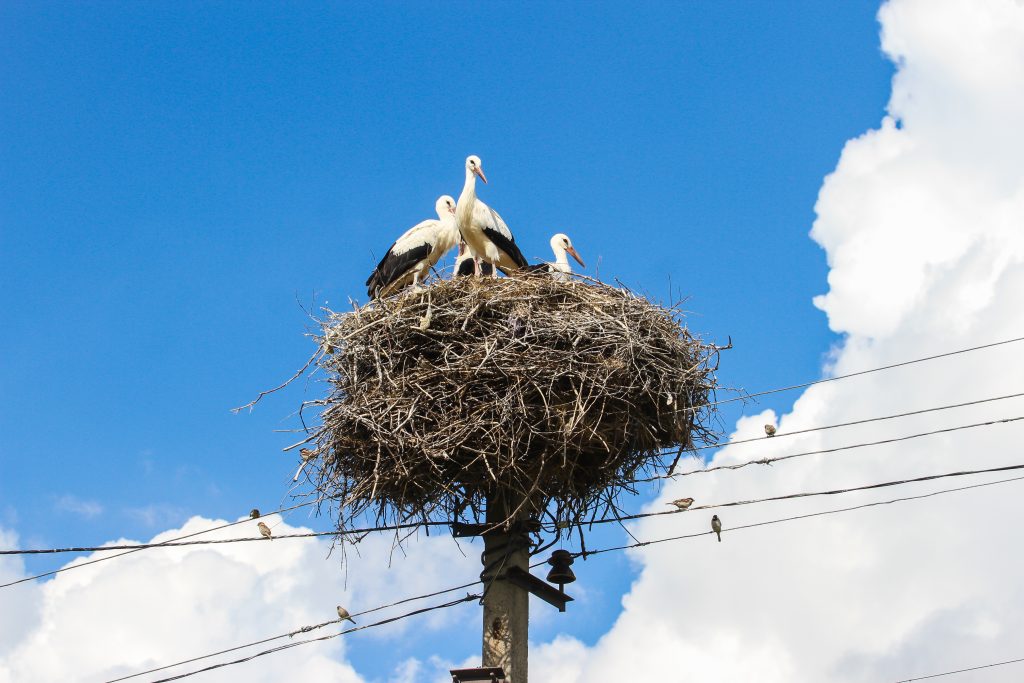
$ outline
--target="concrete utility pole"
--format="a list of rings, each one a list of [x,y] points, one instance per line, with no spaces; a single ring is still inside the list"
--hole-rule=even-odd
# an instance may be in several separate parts
[[[482,661],[484,667],[502,667],[509,683],[528,683],[528,638],[529,592],[504,579],[491,580],[496,576],[500,576],[513,566],[528,573],[530,540],[524,526],[529,514],[525,510],[516,516],[508,532],[502,527],[484,534],[483,575],[486,591],[483,601],[483,626]],[[487,500],[486,521],[487,528],[503,524],[519,501],[502,496],[491,495]]]

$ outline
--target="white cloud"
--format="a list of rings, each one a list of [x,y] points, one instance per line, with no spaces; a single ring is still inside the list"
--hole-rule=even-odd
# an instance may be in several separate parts
[[[564,637],[538,649],[531,671],[537,683],[632,680],[773,681],[868,681],[891,680],[1019,657],[1024,615],[1024,552],[1016,541],[1024,508],[1024,483],[1013,483],[930,499],[730,533],[730,526],[967,484],[961,479],[873,493],[726,509],[722,544],[709,537],[650,547],[634,554],[642,569],[613,628],[591,649]],[[1024,326],[1024,5],[1010,1],[899,0],[881,8],[882,47],[898,66],[888,115],[880,127],[846,143],[837,168],[822,185],[812,237],[825,248],[830,268],[828,293],[816,299],[833,329],[848,336],[831,360],[833,372],[843,373],[1020,335]],[[862,484],[946,471],[1020,463],[1021,426],[1005,425],[760,467],[687,478],[669,485],[650,509],[663,509],[663,501],[689,494],[706,503]],[[810,388],[779,421],[780,432],[1019,391],[1024,385],[1020,346],[1007,347]],[[1024,401],[1016,401],[722,449],[716,463],[836,446],[970,422],[1024,414]],[[694,513],[638,523],[635,533],[645,540],[707,529],[711,513]],[[756,436],[775,416],[769,412],[739,421],[734,437]],[[1023,668],[988,669],[985,681],[1021,681]]]
[[[70,494],[66,494],[59,497],[55,500],[54,505],[55,509],[59,511],[71,513],[87,519],[92,519],[102,514],[103,510],[103,506],[99,503],[95,501],[82,499]]]
[[[467,563],[450,539],[430,537],[407,544],[408,556],[389,570],[386,565],[391,540],[377,535],[361,543],[361,557],[349,551],[349,572],[341,572],[338,559],[327,559],[328,542],[308,539],[192,546],[144,551],[55,576],[52,581],[24,584],[4,590],[4,608],[0,613],[0,682],[31,681],[100,681],[332,619],[339,602],[354,612],[472,578],[474,563]],[[390,626],[279,653],[252,663],[204,674],[203,681],[235,681],[326,680],[355,683],[363,680],[345,660],[346,642],[351,638],[398,638],[409,621]],[[415,622],[418,629],[445,628],[468,616],[465,612],[442,610]],[[195,517],[181,527],[156,535],[156,542],[224,523]],[[0,559],[0,579],[19,578],[26,573],[19,559]],[[206,538],[227,538],[255,532],[255,522],[207,534]],[[270,516],[263,518],[279,534],[304,530]],[[359,618],[361,624],[409,610],[408,605]],[[246,651],[172,670],[176,673],[252,653]],[[18,537],[0,529],[0,546],[16,547]],[[289,642],[286,638],[252,650]]]

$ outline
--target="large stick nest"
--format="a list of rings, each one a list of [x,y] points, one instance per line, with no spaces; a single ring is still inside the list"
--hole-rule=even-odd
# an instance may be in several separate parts
[[[481,521],[486,497],[500,491],[505,501],[518,501],[519,509],[508,508],[509,518],[529,506],[529,513],[572,522],[615,516],[618,494],[631,489],[634,478],[674,466],[684,448],[715,438],[709,426],[717,349],[698,340],[683,324],[679,308],[666,309],[624,289],[579,279],[559,281],[545,274],[497,279],[462,278],[438,281],[424,291],[402,295],[342,314],[332,313],[322,324],[320,367],[327,373],[331,389],[325,400],[312,402],[322,407],[322,425],[310,435],[307,473],[320,494],[340,507],[339,526],[343,528],[368,511],[384,523],[459,519]]]

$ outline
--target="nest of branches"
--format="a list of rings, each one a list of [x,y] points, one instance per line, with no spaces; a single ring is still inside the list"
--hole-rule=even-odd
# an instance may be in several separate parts
[[[487,499],[502,496],[507,519],[548,516],[552,529],[616,515],[619,495],[634,491],[634,480],[673,468],[686,447],[715,440],[710,424],[718,348],[700,341],[684,326],[680,309],[661,307],[629,291],[580,277],[561,282],[545,274],[495,279],[462,278],[437,281],[424,291],[404,294],[341,314],[332,313],[322,324],[320,365],[332,387],[326,399],[312,402],[321,408],[322,425],[312,429],[306,444],[307,475],[321,497],[333,500],[339,508],[339,528],[349,527],[357,516],[372,513],[380,523],[483,520]]]

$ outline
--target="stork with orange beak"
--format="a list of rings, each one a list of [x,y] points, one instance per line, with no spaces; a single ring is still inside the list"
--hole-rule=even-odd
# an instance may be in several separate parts
[[[568,280],[572,270],[566,255],[571,255],[581,266],[585,268],[584,262],[573,246],[569,237],[563,233],[558,233],[551,237],[550,244],[555,257],[555,261],[529,266],[528,270],[532,272],[549,272],[556,280]]]
[[[372,299],[393,293],[411,284],[415,290],[429,273],[430,269],[454,246],[458,236],[455,220],[455,199],[445,194],[434,204],[439,218],[425,220],[409,229],[394,242],[366,282],[368,294]]]
[[[466,158],[466,173],[464,187],[458,201],[456,211],[456,223],[460,233],[476,263],[475,272],[480,275],[479,265],[481,261],[488,263],[506,272],[526,268],[528,263],[518,247],[510,230],[500,215],[476,197],[476,178],[479,177],[483,182],[487,183],[479,157],[472,155]],[[497,277],[496,271],[492,271],[492,277]]]

